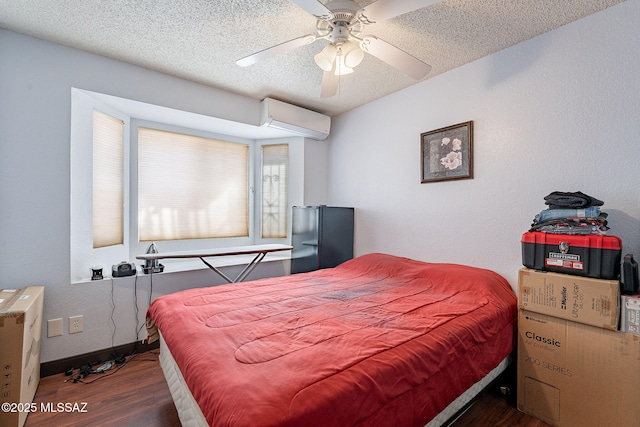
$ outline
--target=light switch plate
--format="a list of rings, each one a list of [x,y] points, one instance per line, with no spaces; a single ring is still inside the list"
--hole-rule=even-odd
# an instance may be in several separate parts
[[[47,336],[50,337],[60,336],[63,335],[63,320],[62,318],[58,318],[56,319],[51,319],[47,321],[47,332],[48,330]]]

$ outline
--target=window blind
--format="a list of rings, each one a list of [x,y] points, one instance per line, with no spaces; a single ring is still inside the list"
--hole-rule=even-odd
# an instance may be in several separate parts
[[[249,145],[236,143],[146,128],[138,128],[138,228],[140,241],[237,237],[248,236],[249,224]]]
[[[262,230],[261,234],[263,238],[282,238],[287,237],[288,189],[288,144],[279,144],[277,145],[262,145],[262,152]]]
[[[123,135],[124,123],[120,120],[94,109],[93,114],[93,247],[97,248],[122,244],[124,240],[124,206],[123,183]]]

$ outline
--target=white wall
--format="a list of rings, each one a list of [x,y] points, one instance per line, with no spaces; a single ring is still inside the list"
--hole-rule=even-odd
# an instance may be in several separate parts
[[[64,336],[43,339],[41,361],[45,362],[103,349],[116,345],[133,342],[135,337],[134,287],[138,292],[138,326],[144,320],[151,284],[150,277],[131,278],[72,284],[70,277],[70,120],[72,87],[251,125],[259,126],[260,101],[165,75],[109,59],[24,36],[0,29],[0,288],[45,285],[43,330],[46,336],[46,319],[64,318]],[[186,288],[220,283],[220,279],[207,269],[198,271],[156,275],[153,279],[153,297]],[[327,185],[315,180],[324,178],[311,175],[314,184],[304,181],[292,183],[291,190],[300,194],[295,204],[305,203],[305,196],[317,203],[326,203]],[[262,263],[250,277],[285,275],[288,262]],[[309,145],[316,159],[327,159],[328,144],[295,137],[297,142]],[[67,317],[84,314],[84,333],[68,335]],[[232,266],[226,273],[235,276],[240,269]],[[306,158],[307,154],[298,152],[298,158]],[[314,163],[312,168],[325,168]]]
[[[307,140],[305,145],[304,196],[304,205],[309,206],[314,205],[327,204],[328,196],[329,152],[330,142],[332,138],[331,136],[325,141],[319,141]]]
[[[521,261],[520,239],[537,212],[545,208],[543,197],[553,191],[582,191],[604,201],[603,211],[609,213],[610,233],[622,237],[625,252],[640,255],[640,72],[639,1],[629,1],[429,80],[334,118],[331,144],[330,203],[356,207],[356,254],[381,251],[428,261],[462,263],[492,269],[504,275],[515,288]],[[420,133],[469,120],[474,120],[474,180],[420,184]]]

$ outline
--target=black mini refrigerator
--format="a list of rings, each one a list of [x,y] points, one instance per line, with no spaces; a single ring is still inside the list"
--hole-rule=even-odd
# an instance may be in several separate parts
[[[346,207],[336,207],[322,205],[318,206],[293,206],[292,223],[292,249],[291,273],[297,273],[313,271],[318,269],[335,267],[343,262],[353,258],[354,234],[354,208]]]

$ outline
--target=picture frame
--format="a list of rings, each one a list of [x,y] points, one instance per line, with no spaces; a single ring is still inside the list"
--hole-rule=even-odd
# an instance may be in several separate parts
[[[473,179],[473,121],[469,121],[422,133],[420,138],[421,150],[421,183],[427,183],[454,180]]]

